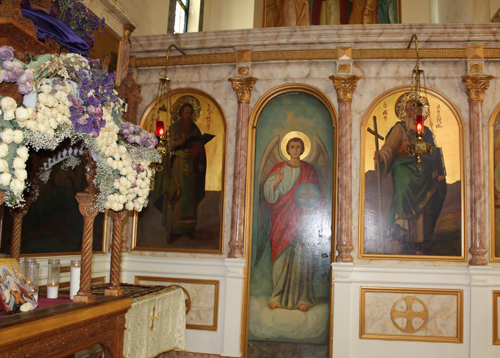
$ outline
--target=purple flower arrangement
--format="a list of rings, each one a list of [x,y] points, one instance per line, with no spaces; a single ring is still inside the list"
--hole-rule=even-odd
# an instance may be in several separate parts
[[[128,143],[133,144],[134,143],[149,149],[154,149],[158,141],[153,133],[148,132],[141,128],[132,124],[127,122],[123,122],[121,126],[121,132]]]
[[[88,12],[87,8],[83,2],[79,0],[57,0],[57,2],[61,11],[61,19],[69,25],[76,33],[80,37],[86,41],[91,47],[95,39],[94,32],[100,28],[102,33],[105,25],[105,21],[103,17],[101,21],[96,15]]]
[[[0,83],[4,82],[17,83],[19,92],[24,95],[30,93],[32,89],[32,83],[34,80],[34,76],[33,72],[29,69],[25,70],[21,62],[14,59],[14,49],[9,46],[2,46],[0,49],[0,61],[2,69],[0,71]]]
[[[106,123],[103,117],[103,108],[104,102],[116,102],[118,98],[116,90],[114,92],[115,73],[110,74],[106,71],[99,68],[98,61],[89,61],[90,71],[82,68],[75,68],[75,79],[78,84],[79,98],[72,95],[70,99],[74,105],[70,107],[71,116],[70,118],[76,130],[92,134],[95,136],[99,135],[100,130]]]

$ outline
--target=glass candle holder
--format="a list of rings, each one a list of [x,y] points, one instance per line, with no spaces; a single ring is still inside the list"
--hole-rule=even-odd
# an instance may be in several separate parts
[[[30,263],[37,263],[37,259],[35,258],[24,258],[22,262],[20,264],[21,269],[25,275],[26,277],[28,267]]]
[[[73,299],[74,295],[76,295],[80,287],[81,262],[81,260],[80,259],[70,260],[70,269],[71,267],[70,276],[70,299]]]
[[[32,262],[28,262],[30,263],[25,264],[24,268],[23,268],[29,290],[28,293],[35,298],[36,301],[38,301],[39,288],[40,268],[40,263]]]
[[[58,294],[60,274],[60,259],[49,259],[48,262],[47,286],[47,299],[54,299],[58,298]]]

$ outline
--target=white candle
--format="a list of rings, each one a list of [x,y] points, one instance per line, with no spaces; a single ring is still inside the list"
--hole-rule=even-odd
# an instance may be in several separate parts
[[[56,286],[47,286],[47,298],[50,299],[54,299],[58,298],[58,285]]]
[[[77,266],[73,266],[71,267],[70,276],[70,294],[69,299],[73,299],[74,295],[76,295],[80,287],[80,279],[81,267]]]

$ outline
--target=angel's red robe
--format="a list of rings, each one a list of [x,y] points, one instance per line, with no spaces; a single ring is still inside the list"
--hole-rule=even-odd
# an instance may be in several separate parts
[[[321,192],[321,202],[324,201],[320,180],[314,166],[301,160],[301,173],[294,186],[285,194],[278,198],[277,203],[266,203],[271,211],[271,225],[270,242],[272,251],[271,254],[271,259],[273,263],[275,258],[291,243],[302,228],[307,224],[308,215],[302,215],[303,210],[296,202],[295,197],[295,193],[297,189],[301,184],[308,183],[314,184]],[[273,167],[266,179],[280,170],[288,163],[283,161]]]
[[[317,224],[321,225],[321,215],[324,199],[318,175],[313,165],[306,162],[301,161],[300,173],[294,184],[292,176],[289,185],[293,186],[285,193],[281,193],[274,203],[268,201],[267,204],[271,212],[271,229],[270,234],[271,256],[273,267],[273,290],[270,301],[275,302],[279,308],[296,309],[303,305],[309,306],[314,304],[316,300],[314,289],[314,274],[316,267],[315,257],[319,238],[319,228]],[[320,203],[313,208],[298,206],[296,199],[296,193],[299,186],[306,183],[314,184],[320,190],[321,196]],[[279,170],[283,169],[288,163],[284,162],[275,166],[268,175],[268,179]],[[283,179],[287,180],[287,171]]]

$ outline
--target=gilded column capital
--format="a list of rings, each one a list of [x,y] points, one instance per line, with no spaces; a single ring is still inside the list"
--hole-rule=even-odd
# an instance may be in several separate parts
[[[234,91],[236,91],[238,99],[238,103],[250,103],[251,93],[253,89],[255,83],[258,79],[253,77],[249,77],[241,78],[232,77],[228,79],[232,83],[232,87]]]
[[[357,81],[361,78],[361,76],[353,75],[346,76],[338,75],[334,75],[329,77],[332,81],[337,92],[339,102],[352,102],[352,97],[357,85]]]
[[[490,80],[494,78],[494,76],[488,75],[465,75],[461,77],[464,83],[465,82],[467,90],[466,90],[468,97],[468,101],[473,102],[477,101],[482,102],[485,91],[489,88]]]

